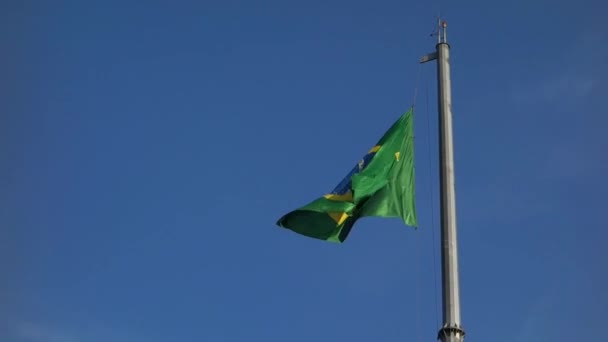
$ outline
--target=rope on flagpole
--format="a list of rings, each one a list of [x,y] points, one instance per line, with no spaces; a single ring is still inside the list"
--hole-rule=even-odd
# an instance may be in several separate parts
[[[418,92],[421,76],[422,69],[422,65],[420,64],[418,64],[418,70],[416,80],[412,102],[412,108],[415,108]]]

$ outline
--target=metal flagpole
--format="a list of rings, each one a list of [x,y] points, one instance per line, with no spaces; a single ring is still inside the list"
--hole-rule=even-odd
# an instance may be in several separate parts
[[[458,264],[456,210],[455,195],[453,145],[451,101],[451,89],[449,55],[449,46],[447,42],[447,25],[445,21],[439,22],[438,33],[438,41],[435,52],[422,57],[421,63],[437,59],[438,75],[439,138],[440,154],[440,180],[442,271],[442,291],[443,325],[439,331],[438,338],[443,342],[463,342],[465,333],[461,325]]]

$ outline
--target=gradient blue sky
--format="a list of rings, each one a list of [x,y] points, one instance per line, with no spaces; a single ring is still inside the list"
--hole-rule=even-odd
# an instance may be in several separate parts
[[[0,340],[8,342],[325,341],[434,341],[440,321],[438,283],[436,86],[434,64],[418,65],[418,57],[435,49],[430,34],[438,9],[447,16],[452,53],[453,100],[463,319],[468,341],[580,341],[598,338],[608,316],[606,230],[608,155],[606,96],[608,89],[608,30],[604,24],[607,6],[600,1],[338,1],[148,1],[146,5],[124,1],[3,1],[0,7],[0,112],[0,182]],[[396,220],[362,219],[342,246],[306,238],[275,227],[276,218],[331,189],[412,101],[420,69],[416,107],[416,148],[419,230],[413,230]]]

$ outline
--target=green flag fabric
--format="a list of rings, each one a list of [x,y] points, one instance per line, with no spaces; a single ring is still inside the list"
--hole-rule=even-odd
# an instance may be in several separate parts
[[[354,224],[359,218],[368,216],[401,218],[406,225],[417,227],[415,203],[414,137],[413,130],[413,109],[410,109],[397,120],[382,137],[335,188],[332,192],[321,197],[300,208],[286,214],[278,220],[277,225],[309,237],[335,242],[344,242]]]

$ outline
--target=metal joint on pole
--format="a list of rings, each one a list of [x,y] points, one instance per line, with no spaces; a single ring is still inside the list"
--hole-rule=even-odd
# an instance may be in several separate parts
[[[458,341],[463,340],[464,336],[465,336],[465,332],[461,327],[457,326],[448,326],[446,325],[441,328],[438,333],[438,339],[443,340],[444,338],[448,341],[451,341],[447,339],[451,336],[455,337],[457,342]]]

